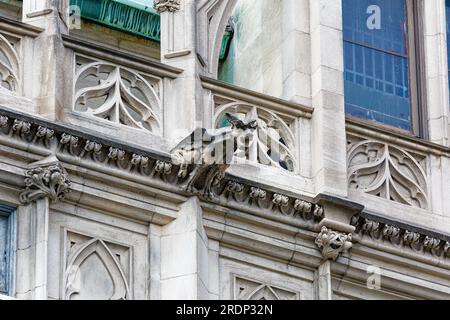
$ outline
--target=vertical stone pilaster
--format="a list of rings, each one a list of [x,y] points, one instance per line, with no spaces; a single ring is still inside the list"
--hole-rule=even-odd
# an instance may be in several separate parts
[[[179,217],[174,221],[168,225],[162,228],[161,241],[161,299],[166,300],[208,300],[210,297],[208,286],[209,279],[208,264],[208,239],[203,228],[202,219],[202,212],[198,198],[194,197],[186,202],[181,208]]]
[[[52,156],[32,164],[26,172],[25,183],[25,188],[20,195],[20,200],[23,205],[18,208],[18,234],[17,259],[17,275],[16,296],[20,299],[26,299],[43,300],[47,299],[47,261],[49,218],[49,211],[50,201],[54,202],[62,199],[69,189],[70,182],[65,171],[60,165],[57,158]]]
[[[327,193],[339,196],[347,196],[346,147],[343,71],[343,49],[341,0],[310,0],[310,17],[312,73],[312,104],[314,108],[312,137],[313,153],[313,175],[317,193]]]
[[[47,299],[47,259],[48,237],[49,205],[49,199],[45,197],[19,208],[18,220],[19,240],[17,258],[17,271],[16,298],[23,299],[43,300]]]
[[[180,77],[166,84],[164,100],[164,133],[167,138],[175,140],[180,140],[198,127],[202,117],[203,90],[198,76],[200,68],[200,62],[196,54],[196,1],[192,0],[174,0],[170,1],[155,1],[155,9],[160,13],[161,19],[161,62],[184,70]]]
[[[446,28],[446,19],[445,0],[431,0],[427,1],[423,1],[423,21],[425,46],[425,50],[426,86],[428,89],[427,100],[429,137],[432,142],[444,145],[449,147],[450,141],[450,128],[449,124],[450,118],[450,113],[448,89],[448,74],[446,42],[447,41]]]
[[[282,28],[283,46],[282,50],[283,54],[283,98],[307,106],[311,106],[311,50],[309,6],[309,0],[284,0],[282,3]]]
[[[317,273],[317,296],[318,300],[332,300],[332,292],[331,269],[331,261],[329,260],[325,260],[319,267]]]
[[[34,41],[34,50],[25,53],[26,57],[26,62],[24,66],[25,74],[32,76],[32,85],[24,90],[30,90],[27,95],[33,99],[37,106],[37,110],[39,114],[51,120],[58,119],[60,111],[68,104],[67,102],[72,92],[67,84],[71,81],[73,65],[65,56],[65,52],[61,38],[61,34],[68,34],[67,17],[67,13],[70,0],[23,0],[23,22],[45,29]]]

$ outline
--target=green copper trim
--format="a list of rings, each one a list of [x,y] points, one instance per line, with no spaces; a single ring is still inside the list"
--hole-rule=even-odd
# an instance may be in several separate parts
[[[145,37],[158,42],[160,41],[160,17],[151,7],[147,7],[141,3],[143,1],[129,0],[71,0],[71,5],[76,5],[80,7],[82,17],[95,22],[109,26],[116,29]]]
[[[227,57],[230,49],[232,38],[233,40],[234,30],[229,27],[228,26],[224,34],[222,41],[221,49],[219,57],[220,61],[224,61]]]
[[[113,0],[113,1],[124,4],[125,5],[136,8],[140,10],[143,10],[150,13],[157,14],[157,13],[153,7],[153,0]]]
[[[71,5],[79,6],[81,11],[81,17],[131,34],[139,35],[160,43],[160,17],[157,12],[153,9],[152,0],[70,0]],[[220,55],[220,60],[225,60],[228,54],[234,32],[233,28],[228,26],[223,39]]]

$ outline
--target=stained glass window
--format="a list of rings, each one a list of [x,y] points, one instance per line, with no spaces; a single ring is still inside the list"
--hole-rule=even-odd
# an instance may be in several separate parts
[[[343,0],[344,65],[345,71],[345,102],[347,114],[361,118],[375,121],[410,131],[412,126],[410,105],[407,15],[406,0]]]

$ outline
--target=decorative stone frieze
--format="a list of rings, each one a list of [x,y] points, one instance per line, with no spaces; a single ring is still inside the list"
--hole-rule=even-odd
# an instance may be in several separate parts
[[[154,0],[153,2],[153,6],[156,11],[160,14],[164,12],[175,12],[179,10],[180,10],[180,4],[181,0]]]
[[[336,260],[340,254],[348,251],[352,246],[352,235],[339,232],[330,229],[325,226],[323,226],[320,232],[315,241],[316,245],[318,246],[321,251],[324,258],[327,259]]]
[[[402,247],[425,254],[430,254],[436,257],[447,257],[450,253],[449,243],[443,235],[441,239],[439,237],[430,235],[419,231],[412,231],[415,228],[403,226],[393,226],[394,222],[377,221],[377,217],[372,216],[368,218],[361,216],[355,216],[353,220],[353,224],[356,228],[355,234],[356,232],[361,238],[368,237],[377,242],[387,242],[398,247]]]
[[[48,164],[44,162],[36,164],[37,166],[26,171],[25,176],[25,190],[21,192],[19,198],[22,204],[28,204],[41,198],[48,197],[51,201],[56,202],[63,199],[69,191],[70,185],[70,181],[66,171],[58,161],[49,161]]]

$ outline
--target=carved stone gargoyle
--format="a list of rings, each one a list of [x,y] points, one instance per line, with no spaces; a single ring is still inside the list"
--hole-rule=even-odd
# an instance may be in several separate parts
[[[215,194],[213,188],[219,184],[223,179],[226,171],[232,162],[235,153],[237,149],[238,143],[242,143],[253,131],[257,129],[257,123],[255,120],[247,122],[239,119],[238,117],[227,113],[226,116],[232,127],[211,131],[202,128],[197,129],[190,135],[183,140],[175,147],[171,153],[172,161],[174,165],[179,166],[178,178],[184,191],[190,193],[199,195],[208,199],[214,198]]]

